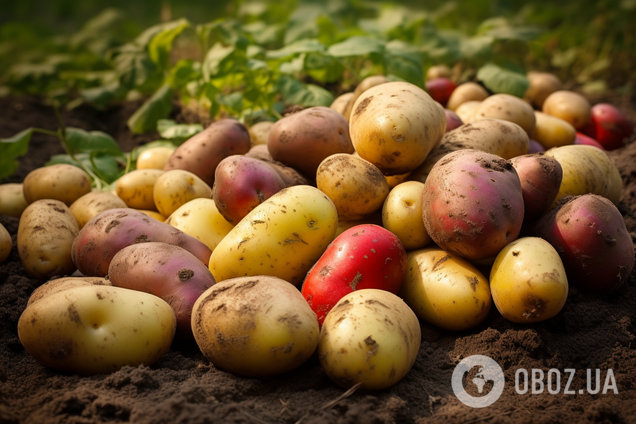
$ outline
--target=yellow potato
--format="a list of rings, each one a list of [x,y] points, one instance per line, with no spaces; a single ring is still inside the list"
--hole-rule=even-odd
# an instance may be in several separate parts
[[[231,231],[234,226],[226,220],[218,210],[213,199],[208,199],[198,198],[190,201],[183,205],[167,218],[165,222],[189,235],[198,239],[209,247],[213,251],[222,239]]]
[[[211,287],[200,296],[194,305],[192,313],[192,328],[195,339],[202,352],[215,366],[237,375],[249,377],[260,377],[280,374],[296,368],[308,359],[315,351],[319,338],[319,325],[315,314],[296,287],[276,277],[262,276],[229,279]]]
[[[32,293],[28,300],[27,306],[28,306],[37,301],[52,294],[77,287],[96,285],[103,286],[112,286],[111,281],[103,277],[91,277],[83,276],[81,277],[67,277],[50,280],[35,289]]]
[[[200,178],[191,172],[178,169],[174,169],[166,172],[158,177],[155,183],[153,194],[155,206],[160,213],[165,216],[169,216],[180,207],[189,201],[198,198],[212,198],[212,188]]]
[[[17,217],[19,217],[27,206],[28,205],[24,197],[23,188],[23,184],[13,183],[9,183],[5,184],[0,184],[0,215],[7,215]]]
[[[164,174],[164,170],[152,169],[145,169],[141,170],[137,169],[124,175],[117,181],[116,188],[116,194],[125,202],[128,207],[136,209],[156,210],[155,202],[153,196],[155,183],[160,176]]]
[[[536,120],[533,109],[528,103],[517,97],[507,94],[495,94],[482,101],[475,113],[475,118],[479,119],[484,118],[494,118],[513,122],[523,128],[530,137],[533,134],[536,122]]]
[[[275,194],[255,208],[232,229],[215,248],[210,258],[209,267],[217,282],[232,278],[244,276],[267,275],[279,277],[295,285],[300,285],[309,269],[318,259],[335,236],[338,218],[336,207],[328,197],[315,187],[302,185],[287,188]]]
[[[56,369],[86,375],[114,372],[124,366],[151,365],[167,352],[172,342],[176,326],[176,318],[170,306],[160,298],[143,292],[114,287],[95,285],[76,287],[51,294],[29,305],[22,314],[18,323],[18,336],[25,349],[42,365]]]
[[[562,89],[562,83],[556,75],[545,72],[538,72],[530,71],[527,75],[530,84],[525,94],[524,99],[533,105],[541,109],[546,98],[552,93]]]
[[[29,205],[37,200],[46,199],[54,199],[63,202],[66,206],[70,206],[75,200],[88,193],[92,190],[90,178],[83,170],[75,166],[66,164],[59,164],[38,168],[30,172],[25,178],[23,182],[23,193],[25,199]]]
[[[80,229],[84,227],[88,221],[100,213],[106,210],[118,208],[126,208],[127,206],[125,202],[117,196],[109,192],[91,191],[78,199],[70,205],[70,210],[77,220]]]
[[[422,216],[422,193],[424,189],[424,184],[417,181],[409,181],[400,184],[393,188],[385,200],[382,210],[382,223],[384,227],[396,235],[400,240],[406,250],[422,248],[432,242],[424,226]]]
[[[435,65],[428,68],[426,74],[426,81],[433,79],[440,78],[448,78],[448,79],[452,78],[452,70],[446,65]]]
[[[252,146],[259,145],[267,145],[268,141],[269,133],[271,129],[275,122],[269,121],[263,121],[257,123],[253,125],[248,129]]]
[[[456,112],[459,106],[467,102],[472,101],[480,102],[486,99],[489,95],[488,91],[480,85],[474,82],[467,82],[457,86],[449,98],[447,104],[447,108]],[[462,119],[464,123],[468,122]]]
[[[79,231],[78,223],[68,207],[59,200],[43,199],[31,203],[25,210],[20,219],[17,237],[17,245],[22,264],[27,272],[32,276],[38,279],[48,279],[56,275],[67,275],[73,273],[76,268],[71,257],[71,249],[73,242]]]
[[[588,100],[580,94],[566,90],[560,90],[554,92],[547,97],[543,104],[542,111],[547,114],[560,118],[570,123],[578,130],[584,127],[589,121],[591,114],[591,106]]]
[[[526,237],[513,241],[498,254],[491,270],[490,281],[493,299],[497,308],[504,318],[517,323],[533,323],[548,319],[556,315],[564,306],[568,293],[568,283],[565,269],[557,251],[546,241],[537,237]]]
[[[476,113],[481,103],[481,101],[470,100],[472,101],[467,101],[458,106],[455,111],[460,118],[464,124],[470,123],[477,120]]]
[[[409,178],[410,174],[411,173],[405,173],[405,174],[389,176],[385,176],[385,178],[390,188],[393,188],[399,184],[404,182]]]
[[[149,169],[157,169],[162,170],[170,157],[176,148],[174,147],[154,147],[142,151],[139,155],[136,162],[136,169],[140,170]]]
[[[351,104],[354,97],[357,98],[354,92],[349,92],[341,95],[336,98],[329,107],[334,110],[341,114],[347,118],[348,118],[345,114],[348,106]]]
[[[139,209],[135,209],[138,211],[152,218],[161,222],[165,222],[166,218],[165,216],[160,213],[156,211]]]
[[[13,245],[12,241],[11,236],[4,226],[0,223],[0,264],[6,260],[10,253]]]
[[[363,389],[383,389],[394,385],[406,375],[414,363],[418,353],[421,341],[421,331],[418,319],[412,310],[397,296],[387,291],[374,289],[365,289],[352,292],[344,296],[328,314],[322,326],[318,351],[319,360],[328,377],[342,387],[349,388],[359,383]]]
[[[573,144],[576,138],[576,129],[569,123],[560,118],[537,111],[535,111],[536,124],[533,138],[542,145],[545,149],[549,149],[553,147],[558,147]]]
[[[475,327],[485,319],[491,307],[491,295],[487,278],[473,265],[465,259],[436,247],[432,247],[409,252],[407,256],[407,271],[399,294],[415,312],[420,319],[447,330],[460,331]]]

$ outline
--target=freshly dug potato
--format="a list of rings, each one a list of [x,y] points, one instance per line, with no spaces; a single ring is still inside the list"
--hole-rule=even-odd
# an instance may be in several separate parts
[[[43,199],[31,203],[25,210],[20,219],[17,237],[17,245],[22,264],[27,272],[35,278],[44,280],[56,275],[67,275],[73,273],[76,268],[71,257],[71,248],[75,238],[78,234],[79,228],[75,218],[67,206],[60,201],[51,199]]]
[[[112,286],[111,282],[107,279],[102,277],[87,277],[84,276],[80,277],[67,277],[50,280],[35,289],[32,293],[28,300],[27,306],[42,299],[43,298],[58,292],[78,287],[98,285],[99,286]]]
[[[154,191],[154,186],[159,177],[166,171],[155,169],[144,169],[142,170],[134,170],[124,175],[117,181],[116,188],[116,195],[122,199],[129,208],[157,211],[153,195]]]
[[[71,204],[69,209],[76,219],[80,229],[92,218],[105,210],[117,208],[126,208],[127,206],[123,200],[117,196],[109,192],[93,191],[84,195]]]
[[[18,322],[18,335],[23,346],[38,362],[47,367],[83,375],[90,375],[115,372],[124,366],[152,365],[169,350],[175,331],[175,317],[169,305],[158,297],[145,293],[114,287],[93,285],[73,288],[51,294],[29,305],[22,314]]]
[[[229,119],[223,119],[213,123],[201,132],[188,139],[176,149],[165,165],[164,170],[182,169],[194,173],[211,187],[214,183],[214,173],[219,162],[227,156],[247,153],[251,146],[250,136],[246,127],[237,120]]]
[[[573,144],[576,137],[576,129],[569,123],[560,118],[537,111],[535,111],[536,124],[533,138],[542,145],[545,149]]]
[[[457,86],[451,95],[447,103],[447,108],[453,111],[457,111],[458,107],[466,102],[473,101],[480,102],[486,99],[489,95],[488,91],[482,86],[474,82],[467,82]]]
[[[346,111],[348,107],[355,95],[354,92],[349,92],[341,95],[336,98],[329,107],[335,111],[343,115],[347,120],[347,116],[345,116]]]
[[[430,94],[433,99],[445,107],[452,93],[455,89],[456,85],[453,81],[448,78],[441,77],[439,78],[431,79],[426,81],[425,84],[426,91]]]
[[[221,240],[232,230],[233,224],[229,223],[218,210],[213,199],[203,199],[201,198],[192,200],[179,208],[164,222],[201,241],[213,251]]]
[[[438,78],[452,78],[452,70],[446,65],[433,65],[427,69],[426,74],[426,80],[430,80]]]
[[[536,120],[534,112],[532,108],[528,103],[517,97],[507,94],[495,94],[483,100],[480,104],[475,113],[475,117],[479,119],[486,118],[494,118],[513,122],[523,128],[529,136],[532,136],[535,128]]]
[[[397,185],[392,189],[386,198],[382,210],[382,223],[385,228],[395,234],[400,240],[406,250],[418,249],[424,247],[432,241],[424,226],[422,218],[422,195],[425,185],[418,181],[408,181]]]
[[[528,151],[529,154],[536,153],[545,152],[546,150],[542,145],[535,140],[534,139],[530,139],[530,145]]]
[[[404,182],[409,178],[410,174],[411,173],[405,173],[405,174],[390,176],[384,176],[388,184],[391,189],[400,184]]]
[[[273,159],[297,170],[307,177],[314,179],[316,171],[322,160],[331,155],[339,153],[353,153],[354,150],[349,133],[349,126],[341,114],[329,108],[320,106],[305,109],[297,113],[285,117],[277,122],[271,129],[268,141],[268,149]]]
[[[0,215],[7,215],[17,217],[19,217],[28,205],[24,197],[23,188],[23,184],[19,183],[8,183],[6,184],[0,184]]]
[[[203,293],[195,303],[192,314],[192,327],[195,339],[203,354],[215,366],[237,375],[248,377],[261,377],[279,374],[295,369],[308,359],[315,351],[319,338],[319,329],[315,314],[309,307],[300,293],[294,286],[279,278],[267,276],[254,276],[230,279],[217,284]]]
[[[525,210],[524,219],[528,222],[533,221],[541,217],[551,206],[559,190],[563,175],[562,167],[555,158],[540,154],[530,154],[514,157],[511,161],[519,177],[521,184]]]
[[[252,148],[245,156],[261,160],[266,163],[274,169],[284,181],[286,187],[289,187],[297,185],[310,185],[309,179],[293,168],[275,160],[270,155],[266,145],[257,145]]]
[[[143,150],[139,155],[136,162],[136,169],[140,170],[147,169],[157,169],[162,170],[170,157],[176,148],[174,147],[155,147]]]
[[[211,252],[205,244],[198,240],[169,225],[149,217],[142,213],[132,209],[112,209],[101,213],[88,222],[72,242],[72,260],[83,275],[103,277],[107,275],[110,263],[115,254],[125,247],[133,244],[150,242],[154,241],[169,243],[184,248],[194,255],[204,264],[208,262]]]
[[[562,84],[559,78],[555,75],[551,73],[530,71],[527,75],[530,84],[523,98],[536,108],[541,109],[546,98],[551,94],[562,89]]]
[[[154,186],[153,195],[154,202],[157,209],[163,216],[169,216],[176,210],[184,204],[196,198],[211,198],[212,194],[212,188],[201,179],[191,172],[183,170],[175,169],[166,172],[158,177]]]
[[[319,360],[328,377],[342,387],[349,388],[359,383],[362,389],[383,389],[393,386],[407,374],[415,361],[421,342],[421,331],[419,322],[413,311],[397,296],[385,290],[366,289],[353,292],[343,297],[328,314],[322,327],[318,349]]]
[[[4,226],[0,223],[0,264],[6,260],[10,253],[13,246],[11,236]]]
[[[588,145],[596,147],[602,150],[606,149],[596,140],[582,133],[578,132],[577,131],[575,140],[573,144],[578,145]]]
[[[362,158],[377,166],[384,175],[397,175],[412,171],[422,163],[431,150],[437,146],[445,133],[446,125],[444,109],[423,90],[415,85],[404,82],[390,82],[372,88],[363,93],[354,106],[350,120],[351,138],[356,151]]]
[[[476,101],[470,100],[472,101],[467,101],[463,103],[455,109],[455,112],[460,119],[461,119],[463,123],[470,123],[478,119],[476,115],[477,111],[481,104],[481,101]]]
[[[632,135],[634,127],[632,123],[618,108],[611,104],[607,103],[598,103],[591,108],[591,114],[589,122],[582,130],[588,135],[597,141],[605,150],[613,150],[624,146],[627,139]]]
[[[209,267],[217,282],[236,277],[262,275],[269,275],[281,278],[295,285],[301,284],[307,272],[322,254],[335,236],[338,217],[335,205],[324,193],[312,186],[294,186],[282,190],[255,208],[229,232],[217,246],[210,258]]]
[[[369,162],[359,157],[348,154],[336,154],[326,158],[318,168],[316,176],[317,187],[331,199],[335,205],[338,212],[338,218],[344,220],[357,220],[365,218],[381,208],[384,201],[390,190],[388,183],[379,169]]]
[[[476,267],[466,260],[452,253],[443,250],[437,247],[432,247],[409,252],[407,258],[407,269],[402,287],[399,294],[420,319],[443,329],[454,331],[462,331],[475,327],[485,319],[491,307],[491,296],[488,280]]]
[[[557,252],[553,246],[542,238],[534,237],[525,237],[516,240],[507,245],[497,256],[491,270],[490,277],[490,286],[495,305],[504,318],[516,323],[532,323],[546,320],[558,314],[564,305],[568,294],[568,279],[562,262]]]
[[[511,162],[495,155],[469,149],[450,153],[433,167],[426,181],[422,199],[423,220],[427,231],[432,239],[440,248],[457,254],[468,259],[484,259],[494,256],[507,244],[518,237],[523,222],[524,208],[521,185],[517,174]]]
[[[74,201],[91,191],[91,183],[90,178],[86,172],[76,166],[65,164],[56,164],[35,169],[26,176],[23,182],[23,192],[25,200],[29,204],[42,199],[54,199],[63,202],[66,206],[70,206]]]
[[[588,100],[581,95],[572,91],[564,90],[559,90],[549,95],[545,100],[543,104],[542,111],[547,114],[560,118],[568,122],[578,130],[583,129],[590,119],[591,111],[591,106]]]
[[[457,113],[449,109],[445,109],[444,111],[446,116],[447,125],[446,130],[446,132],[449,132],[455,129],[464,124],[464,123]]]
[[[353,95],[344,111],[343,115],[347,121],[350,121],[351,114],[353,110],[354,105],[358,98],[366,91],[376,86],[389,82],[388,78],[382,75],[373,75],[365,78],[357,85]]]
[[[170,244],[158,242],[149,242],[127,246],[120,251],[113,257],[108,270],[108,276],[113,286],[136,290],[152,294],[159,297],[168,303],[176,316],[177,324],[177,335],[188,338],[192,338],[191,315],[193,306],[195,302],[202,293],[215,284],[215,280],[206,265],[185,249]]]
[[[271,121],[261,121],[251,126],[248,130],[250,137],[252,147],[258,145],[267,145],[268,140],[271,129],[275,122]]]

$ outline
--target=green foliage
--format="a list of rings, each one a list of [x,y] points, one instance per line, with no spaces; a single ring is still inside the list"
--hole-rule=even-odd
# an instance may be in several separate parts
[[[514,65],[509,65],[509,67],[503,67],[493,63],[487,63],[478,70],[476,78],[484,84],[484,86],[494,93],[501,93],[510,94],[522,98],[529,87],[529,81],[522,69],[515,69]]]
[[[19,165],[16,159],[21,156],[25,155],[28,151],[29,142],[33,133],[33,128],[28,128],[10,138],[0,139],[0,180],[13,174]]]

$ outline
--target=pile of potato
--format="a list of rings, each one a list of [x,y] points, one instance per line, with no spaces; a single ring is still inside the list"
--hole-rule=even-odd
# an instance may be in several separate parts
[[[528,324],[555,317],[565,304],[570,283],[588,291],[607,293],[621,286],[634,266],[634,245],[616,206],[623,186],[618,170],[604,150],[620,147],[633,128],[612,105],[591,105],[582,95],[564,90],[554,75],[531,73],[526,99],[490,93],[474,81],[457,85],[432,67],[427,84],[429,93],[411,84],[376,76],[363,81],[354,92],[338,97],[331,108],[315,107],[249,129],[233,119],[219,120],[175,149],[151,148],[140,154],[136,169],[119,179],[113,192],[94,192],[84,171],[66,164],[35,169],[21,185],[0,185],[0,213],[21,217],[16,245],[26,272],[46,283],[34,293],[19,322],[19,336],[26,349],[45,366],[82,374],[107,373],[125,365],[152,364],[167,351],[174,339],[194,340],[213,365],[241,376],[258,377],[281,373],[298,367],[316,351],[327,376],[343,387],[387,388],[399,381],[413,365],[421,342],[420,321],[456,332],[480,325],[494,304],[505,319]],[[10,236],[0,227],[0,259],[5,260],[11,247]]]

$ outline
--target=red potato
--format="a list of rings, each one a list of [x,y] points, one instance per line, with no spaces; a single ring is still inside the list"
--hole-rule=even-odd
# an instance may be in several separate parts
[[[214,278],[206,265],[185,249],[170,244],[158,242],[150,242],[128,246],[119,251],[113,258],[109,265],[108,276],[113,286],[125,288],[149,293],[159,297],[168,303],[175,313],[177,324],[177,335],[188,338],[192,338],[191,316],[193,305],[202,293],[215,284]]]
[[[607,150],[613,150],[624,146],[624,140],[633,134],[633,126],[621,111],[613,105],[606,103],[600,103],[595,105],[591,109],[591,114],[589,122],[581,131],[596,140]]]
[[[535,226],[535,235],[548,241],[558,252],[563,262],[568,278],[572,284],[587,290],[599,292],[611,292],[626,282],[634,265],[634,245],[621,214],[614,204],[606,198],[593,194],[587,194],[579,196],[568,196],[561,199]]]
[[[286,187],[289,187],[299,185],[310,185],[310,181],[308,179],[295,169],[273,159],[268,149],[266,144],[262,145],[256,145],[251,148],[245,156],[257,159],[271,166],[279,175],[283,180]]]
[[[397,236],[380,226],[371,224],[363,224],[352,227],[336,237],[307,274],[301,291],[311,308],[316,314],[321,325],[329,312],[342,297],[356,290],[367,289],[383,289],[396,295],[401,286],[406,270],[406,251]]]
[[[486,259],[494,256],[506,245],[517,238],[520,232],[524,216],[524,208],[521,184],[518,176],[511,162],[495,155],[475,150],[468,149],[450,153],[433,166],[426,180],[422,198],[423,219],[426,230],[436,244],[441,248],[471,260]]]
[[[596,147],[602,150],[605,150],[603,146],[596,140],[586,135],[579,132],[578,133],[577,131],[575,140],[573,144],[578,145],[588,145]]]
[[[533,221],[541,217],[550,207],[558,194],[563,176],[563,171],[561,166],[557,160],[551,157],[540,154],[531,154],[515,157],[511,161],[519,177],[521,184],[525,211],[524,220],[529,221]]]
[[[451,95],[456,88],[456,84],[448,78],[439,77],[426,81],[425,86],[427,91],[433,99],[445,107]]]
[[[204,243],[169,225],[152,218],[138,211],[126,208],[119,208],[105,211],[91,219],[80,231],[73,243],[71,250],[72,260],[83,275],[90,276],[106,276],[112,258],[123,248],[133,244],[149,242],[162,242],[179,246],[187,250],[199,259],[202,263],[207,264],[212,252]]]
[[[239,155],[235,155],[226,158],[220,162],[216,170],[215,179],[212,196],[219,211],[230,223],[236,224],[252,210],[264,201],[287,186],[280,176],[270,165],[257,159]]]
[[[458,115],[453,111],[449,109],[444,109],[444,110],[446,117],[447,124],[446,129],[446,133],[447,133],[455,129],[464,124],[464,123]]]

